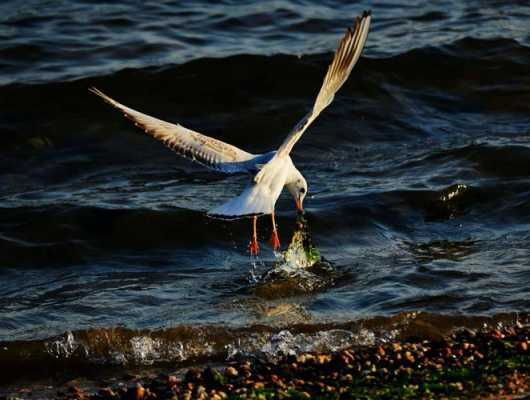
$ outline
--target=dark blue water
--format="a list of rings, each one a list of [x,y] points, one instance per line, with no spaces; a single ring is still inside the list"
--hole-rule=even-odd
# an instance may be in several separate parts
[[[290,334],[277,339],[288,348],[300,349],[315,342],[333,348],[348,340],[375,340],[374,326],[388,334],[419,318],[431,333],[453,325],[476,324],[475,316],[504,320],[527,314],[530,304],[530,5],[523,1],[357,2],[336,1],[154,2],[42,1],[0,3],[0,320],[0,365],[75,357],[100,363],[146,363],[258,351],[274,354],[269,336],[282,329]],[[273,150],[311,106],[338,40],[357,14],[369,7],[373,12],[372,27],[364,53],[348,82],[295,148],[292,158],[309,182],[305,233],[322,259],[307,270],[302,252],[283,259],[267,246],[271,223],[265,217],[258,223],[262,254],[255,260],[246,252],[251,229],[248,221],[226,222],[206,218],[205,211],[240,193],[248,178],[212,173],[181,159],[136,128],[86,90],[94,85],[131,107],[219,138],[253,152]],[[297,229],[293,200],[286,194],[278,203],[279,230],[285,250]]]

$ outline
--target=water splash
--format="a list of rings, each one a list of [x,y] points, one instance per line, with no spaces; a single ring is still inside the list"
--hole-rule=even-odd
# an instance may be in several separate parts
[[[311,236],[307,219],[302,214],[298,214],[296,224],[296,228],[294,232],[290,243],[287,249],[281,255],[277,268],[282,269],[287,272],[291,271],[295,272],[301,269],[306,269],[311,267],[322,260],[319,249],[314,244]]]
[[[278,256],[277,260],[272,267],[256,279],[255,295],[268,299],[273,299],[312,293],[333,285],[336,277],[336,272],[331,264],[323,259],[318,248],[314,245],[307,220],[303,215],[299,214],[297,219],[295,231],[294,231],[288,248]]]
[[[47,353],[53,356],[58,359],[65,358],[65,359],[69,358],[80,348],[80,344],[76,340],[72,332],[68,330],[63,336],[45,343],[45,348]]]
[[[155,340],[147,336],[140,336],[138,337],[134,337],[130,339],[131,351],[131,358],[135,361],[142,364],[151,364],[158,359],[160,359],[160,352],[161,340]]]
[[[232,343],[225,348],[228,360],[251,357],[269,361],[273,361],[286,356],[294,356],[305,353],[312,353],[335,352],[356,345],[371,345],[377,342],[378,338],[374,332],[368,329],[352,330],[338,328],[310,333],[297,332],[285,329],[278,332],[259,335],[252,335],[240,338],[236,344]]]
[[[268,359],[274,359],[285,356],[311,352],[337,351],[344,348],[349,347],[355,342],[355,334],[351,331],[339,329],[324,331],[313,334],[299,334],[293,335],[289,330],[284,330],[272,336],[270,340],[258,351]],[[370,336],[374,337],[373,332]]]

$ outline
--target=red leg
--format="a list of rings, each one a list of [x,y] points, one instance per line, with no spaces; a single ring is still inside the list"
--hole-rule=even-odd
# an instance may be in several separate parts
[[[257,239],[257,216],[253,216],[255,217],[252,217],[253,221],[253,228],[252,237],[251,241],[249,245],[249,248],[251,255],[258,255],[259,251],[259,245]]]
[[[273,248],[273,250],[277,250],[281,247],[278,235],[277,228],[275,221],[275,214],[273,210],[272,217],[272,229],[271,244]]]

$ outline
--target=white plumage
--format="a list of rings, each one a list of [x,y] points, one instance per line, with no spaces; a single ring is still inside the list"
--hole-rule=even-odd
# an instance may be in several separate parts
[[[274,210],[274,202],[270,191],[262,185],[253,185],[247,187],[240,195],[221,205],[209,211],[208,214],[213,217],[217,217],[229,219],[232,218],[239,218],[249,216],[258,216],[266,214],[271,214]]]

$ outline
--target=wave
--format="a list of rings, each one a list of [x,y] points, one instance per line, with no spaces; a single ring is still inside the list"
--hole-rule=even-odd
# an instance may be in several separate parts
[[[18,9],[12,0],[7,2],[1,22],[7,27],[0,35],[3,47],[10,58],[1,57],[4,76],[0,76],[2,82],[54,81],[98,75],[105,71],[115,71],[128,66],[165,65],[179,63],[206,55],[218,57],[244,53],[274,54],[283,53],[316,53],[332,48],[346,27],[353,23],[353,19],[362,9],[357,5],[338,0],[329,0],[323,3],[290,1],[272,4],[265,9],[259,1],[249,1],[244,9],[235,10],[231,4],[224,3],[212,4],[201,0],[176,6],[171,3],[160,3],[155,6],[142,7],[134,3],[123,2],[94,14],[91,2],[76,0],[65,3],[52,3],[40,9],[38,15],[31,9]],[[471,8],[459,2],[452,1],[441,10],[435,3],[422,7],[410,7],[398,4],[372,4],[374,19],[368,50],[377,55],[401,54],[415,47],[451,43],[467,35],[478,38],[495,38],[500,32],[498,27],[509,25],[511,29],[502,29],[502,35],[509,35],[523,43],[527,42],[525,10],[513,12],[520,4],[514,1],[490,2],[481,0],[480,7]],[[22,47],[20,43],[32,43],[33,50]],[[68,15],[79,15],[80,21],[73,21]],[[34,58],[37,53],[54,56]]]
[[[86,206],[57,202],[32,207],[20,205],[0,208],[0,224],[4,228],[0,238],[0,265],[12,267],[79,264],[118,252],[140,252],[144,250],[219,248],[233,247],[235,238],[248,237],[248,221],[244,219],[230,222],[208,219],[206,211],[175,207],[161,199],[156,208],[105,206],[103,199],[95,194],[95,202],[104,204],[100,206]],[[456,184],[437,190],[404,190],[376,192],[364,195],[355,194],[345,195],[338,192],[324,196],[320,195],[311,200],[308,215],[312,227],[325,241],[327,231],[333,241],[344,229],[351,230],[354,223],[360,233],[367,227],[381,224],[398,232],[406,232],[410,216],[415,215],[426,221],[439,221],[488,215],[489,221],[523,224],[527,222],[528,206],[524,201],[528,191],[526,183],[522,182],[519,189],[512,181],[511,184],[476,187],[464,184]],[[278,220],[288,233],[293,230],[295,222],[290,212],[280,212]],[[507,215],[514,216],[506,221]]]
[[[392,339],[403,340],[410,338],[440,339],[456,329],[478,329],[486,327],[496,328],[505,324],[528,323],[530,317],[526,314],[501,314],[490,317],[474,316],[454,316],[425,313],[402,313],[392,317],[377,317],[342,323],[297,324],[286,327],[275,327],[256,325],[243,328],[231,328],[223,326],[179,326],[158,330],[134,330],[122,327],[102,328],[79,331],[69,331],[61,335],[41,340],[0,342],[2,350],[0,382],[8,382],[13,379],[22,379],[21,370],[25,376],[45,369],[50,375],[58,370],[67,369],[72,372],[82,370],[96,365],[100,368],[118,366],[132,367],[137,366],[170,364],[175,368],[192,364],[224,361],[251,357],[260,359],[273,360],[283,356],[311,352],[322,352],[337,351],[344,348],[382,343]]]
[[[329,60],[329,53],[300,57],[282,55],[270,56],[240,55],[223,58],[202,58],[180,65],[171,65],[157,68],[127,69],[105,76],[96,76],[73,81],[38,84],[13,84],[2,87],[3,95],[0,101],[0,131],[7,140],[1,151],[5,154],[18,150],[25,154],[51,147],[62,147],[80,141],[91,141],[111,128],[122,130],[125,125],[112,118],[109,110],[86,91],[89,86],[97,86],[135,107],[168,119],[181,120],[205,129],[222,139],[244,145],[248,130],[254,131],[250,151],[266,145],[269,132],[284,132],[302,115],[314,96]],[[356,68],[355,77],[346,84],[330,114],[360,112],[376,123],[380,110],[386,110],[386,126],[420,129],[426,123],[418,111],[424,108],[438,109],[443,115],[456,113],[467,122],[474,122],[473,115],[489,112],[527,114],[529,110],[528,94],[524,88],[530,74],[530,49],[511,39],[479,39],[467,38],[442,47],[417,49],[387,58],[365,58]],[[235,118],[227,115],[238,109],[246,110]],[[261,120],[266,121],[266,126],[259,128]],[[436,121],[431,121],[430,128],[436,128]],[[407,114],[407,123],[402,117],[404,110]],[[415,119],[409,113],[416,108]],[[514,97],[518,101],[505,101]]]
[[[222,224],[212,224],[203,213],[180,209],[170,209],[163,211],[144,209],[134,210],[71,206],[60,206],[0,208],[0,220],[3,226],[12,226],[9,232],[5,232],[0,238],[0,263],[5,266],[76,264],[112,251],[121,250],[138,251],[149,248],[169,249],[174,247],[191,248],[205,246],[213,246],[226,235],[226,227]],[[229,227],[242,235],[242,226],[236,223]],[[182,234],[182,228],[186,226],[186,235]],[[27,221],[21,225],[16,221]]]
[[[4,266],[70,265],[87,262],[117,251],[140,252],[144,250],[219,248],[233,247],[235,238],[248,237],[248,221],[244,219],[230,222],[209,219],[206,215],[207,207],[194,209],[175,206],[174,195],[178,196],[179,186],[166,195],[158,186],[147,192],[139,187],[135,202],[128,204],[123,200],[112,202],[97,187],[89,188],[83,185],[82,193],[79,197],[68,194],[64,198],[53,196],[48,199],[49,192],[26,199],[19,197],[4,199],[0,214],[0,223],[3,229],[0,239],[0,264]],[[479,220],[498,225],[515,224],[523,225],[529,222],[530,208],[525,200],[530,190],[525,179],[499,183],[470,184],[458,183],[435,190],[379,190],[376,186],[368,193],[343,193],[339,185],[330,193],[319,193],[309,201],[308,216],[312,227],[324,241],[328,239],[336,240],[343,230],[350,231],[378,230],[380,225],[399,233],[407,233],[411,216],[427,222],[458,219],[469,223]],[[483,175],[488,172],[491,165],[499,165],[493,172],[498,176],[524,177],[530,156],[527,148],[511,149],[510,162],[504,162],[507,150],[474,145],[466,148],[449,151],[434,158],[473,159],[479,166],[484,163]],[[295,222],[291,212],[280,210],[292,208],[288,199],[286,204],[281,203],[278,220],[287,232],[293,231]],[[197,196],[212,197],[217,189],[199,185]],[[115,190],[109,190],[111,197],[117,196]],[[119,199],[124,195],[117,192]],[[40,205],[30,206],[37,201]]]

